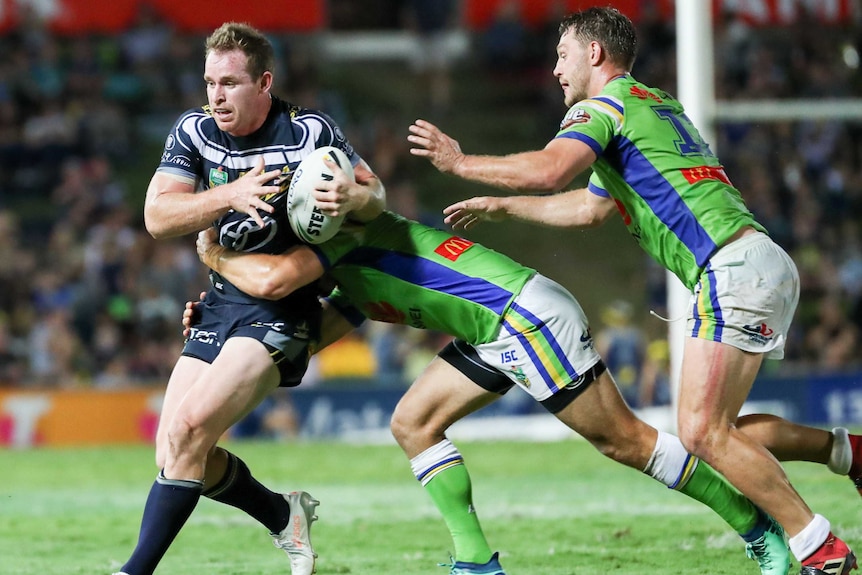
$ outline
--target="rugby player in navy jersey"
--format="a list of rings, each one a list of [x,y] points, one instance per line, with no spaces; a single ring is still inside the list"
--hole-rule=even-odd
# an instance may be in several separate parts
[[[145,504],[137,547],[118,573],[129,575],[150,575],[203,495],[243,510],[267,528],[277,546],[287,553],[293,575],[311,575],[316,565],[309,530],[318,502],[303,490],[279,495],[255,480],[244,462],[216,444],[223,433],[277,387],[298,385],[320,338],[320,307],[313,284],[274,302],[249,296],[218,275],[210,273],[211,287],[200,310],[200,321],[189,336],[168,382],[156,440],[156,463],[160,470]],[[323,113],[289,104],[272,95],[274,56],[271,44],[258,30],[243,24],[225,23],[206,40],[205,78],[208,106],[182,113],[167,137],[162,158],[147,190],[144,212],[146,228],[155,239],[185,235],[214,226],[221,245],[249,253],[281,253],[299,242],[287,222],[286,198],[291,172],[309,152],[327,144],[343,149],[354,167],[355,182],[340,172],[331,182],[320,182],[317,204],[328,215],[347,214],[358,221],[379,213],[385,203],[385,189],[367,164],[353,149],[335,122]]]

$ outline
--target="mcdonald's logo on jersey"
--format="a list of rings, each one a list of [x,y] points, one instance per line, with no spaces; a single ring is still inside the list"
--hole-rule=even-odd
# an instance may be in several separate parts
[[[462,254],[473,245],[473,242],[456,236],[453,236],[442,243],[433,251],[443,257],[452,261],[456,261],[461,254]]]

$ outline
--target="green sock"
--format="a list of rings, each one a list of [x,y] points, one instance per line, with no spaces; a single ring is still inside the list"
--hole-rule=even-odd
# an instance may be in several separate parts
[[[735,488],[721,475],[703,461],[699,461],[696,468],[687,482],[677,490],[693,499],[703,503],[712,509],[734,529],[738,534],[745,534],[753,529],[758,519],[758,512],[754,504]]]
[[[442,515],[451,535],[455,548],[455,558],[459,561],[478,563],[485,563],[490,559],[492,553],[473,507],[471,479],[465,465],[459,463],[439,472],[424,486]]]

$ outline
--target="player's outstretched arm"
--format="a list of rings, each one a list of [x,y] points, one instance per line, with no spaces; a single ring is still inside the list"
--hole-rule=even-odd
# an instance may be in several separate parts
[[[568,186],[575,177],[589,167],[596,159],[595,152],[585,143],[569,138],[554,138],[542,150],[530,151],[503,156],[467,155],[462,152],[459,143],[429,122],[419,119],[409,127],[408,141],[415,146],[409,150],[412,155],[426,158],[439,170],[471,181],[521,193],[550,193],[557,192]]]
[[[509,219],[551,227],[595,227],[600,225],[616,212],[616,206],[612,199],[595,194],[584,188],[546,196],[476,197],[461,201],[444,208],[445,223],[456,229],[469,230],[482,221],[498,222]]]
[[[317,256],[309,247],[301,245],[291,247],[282,254],[242,253],[227,249],[216,242],[216,231],[212,228],[199,232],[196,247],[199,258],[203,263],[224,277],[246,294],[263,299],[276,300],[285,297],[297,289],[320,278],[324,272],[324,268]]]

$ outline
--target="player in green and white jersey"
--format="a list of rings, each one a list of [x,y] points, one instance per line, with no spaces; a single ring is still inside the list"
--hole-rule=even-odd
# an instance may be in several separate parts
[[[722,473],[737,488],[784,526],[804,575],[846,574],[857,565],[850,547],[832,534],[829,522],[822,515],[815,515],[792,487],[782,468],[766,447],[785,458],[829,462],[831,469],[846,473],[862,488],[862,443],[858,437],[798,426],[777,418],[737,418],[764,357],[780,359],[799,295],[799,277],[794,263],[754,219],[716,157],[694,127],[678,101],[664,91],[643,85],[630,75],[637,51],[636,31],[631,21],[614,8],[590,8],[565,17],[561,24],[554,76],[559,80],[568,109],[557,135],[543,149],[500,157],[463,154],[458,143],[431,123],[418,119],[410,128],[411,153],[428,158],[440,171],[512,191],[549,193],[562,191],[581,172],[593,168],[588,188],[539,197],[475,198],[446,207],[447,223],[467,229],[481,220],[517,219],[553,226],[585,227],[599,225],[617,212],[640,246],[680,279],[692,292],[680,385],[678,424],[684,446]]]
[[[448,525],[456,548],[452,574],[504,574],[487,541],[472,506],[470,479],[459,450],[446,438],[446,430],[457,420],[499,398],[516,384],[608,457],[643,472],[711,507],[748,541],[751,552],[772,561],[774,569],[763,573],[786,574],[789,557],[781,528],[706,465],[688,455],[677,437],[658,431],[637,418],[627,406],[594,347],[587,319],[576,299],[559,284],[497,252],[463,238],[385,212],[373,221],[342,232],[329,242],[315,246],[295,246],[282,255],[244,254],[219,246],[209,232],[199,234],[198,253],[204,263],[249,294],[266,299],[278,299],[326,274],[339,285],[327,300],[322,341],[324,346],[367,318],[445,332],[457,338],[439,353],[399,402],[392,419],[392,432],[410,460],[415,476],[428,491]]]

